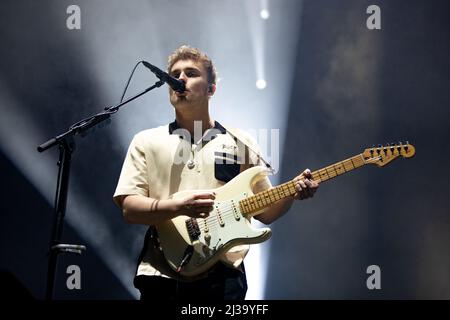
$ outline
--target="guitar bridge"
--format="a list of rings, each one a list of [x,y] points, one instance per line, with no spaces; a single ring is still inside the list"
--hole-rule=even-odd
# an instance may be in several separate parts
[[[198,240],[201,233],[199,226],[196,219],[192,218],[186,220],[186,226],[189,236],[192,242],[193,241]]]

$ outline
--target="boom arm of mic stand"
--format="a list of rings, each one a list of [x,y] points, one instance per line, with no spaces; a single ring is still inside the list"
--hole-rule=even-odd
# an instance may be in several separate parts
[[[74,136],[85,132],[96,125],[102,122],[110,117],[110,115],[115,113],[124,105],[132,101],[155,88],[163,85],[165,81],[159,81],[155,83],[155,84],[139,93],[122,102],[115,106],[109,107],[104,108],[105,111],[80,121],[71,126],[68,131],[50,139],[37,147],[38,152],[42,152],[50,148],[59,143],[63,140],[70,136]]]

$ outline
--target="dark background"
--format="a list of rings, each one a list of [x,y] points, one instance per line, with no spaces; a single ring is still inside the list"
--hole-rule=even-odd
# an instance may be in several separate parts
[[[281,1],[277,4],[298,12],[298,28],[280,36],[295,41],[287,121],[284,125],[287,134],[282,142],[281,182],[290,179],[305,167],[316,169],[354,155],[375,144],[409,140],[416,148],[416,157],[406,160],[400,159],[381,169],[374,166],[361,169],[322,185],[313,200],[296,203],[290,213],[272,225],[273,236],[269,243],[265,299],[450,299],[450,221],[448,200],[449,160],[448,124],[450,99],[449,27],[448,16],[450,6],[447,1],[324,1]],[[0,152],[1,184],[1,259],[2,276],[12,275],[36,298],[43,299],[46,274],[46,256],[53,218],[52,208],[57,169],[57,149],[38,155],[34,147],[49,138],[66,130],[70,124],[117,101],[132,66],[132,59],[121,65],[116,77],[120,83],[113,97],[101,95],[99,80],[93,75],[99,70],[89,59],[87,46],[79,45],[81,37],[88,37],[91,29],[104,27],[86,10],[92,3],[87,1],[77,2],[86,14],[80,33],[67,31],[65,23],[68,1],[3,1],[0,5],[0,100],[2,123]],[[60,299],[133,299],[138,296],[129,286],[145,228],[125,224],[111,200],[126,150],[116,136],[122,117],[138,118],[140,109],[131,107],[113,117],[112,124],[83,138],[78,137],[73,163],[67,221],[63,238],[66,243],[87,244],[88,250],[82,257],[66,255],[60,257],[55,296]],[[73,263],[82,269],[82,290],[70,291],[65,288],[65,269]],[[368,30],[365,24],[367,7],[373,3],[381,7],[382,30]],[[164,1],[132,1],[121,4],[114,2],[116,15],[126,14],[129,7],[143,5],[160,8],[166,5]],[[381,270],[381,290],[368,290],[366,267],[377,264]],[[181,43],[169,38],[175,25],[166,25],[160,45],[163,58]],[[129,126],[135,131],[173,121],[157,112],[149,122]],[[104,55],[115,54],[114,42],[118,47],[132,31],[123,24],[124,33],[102,47]],[[193,43],[201,30],[201,19],[191,19],[197,24],[177,37]],[[202,15],[202,1],[167,1],[167,6],[189,6]],[[238,45],[228,47],[231,62],[241,49]],[[278,67],[268,54],[269,73]],[[277,15],[274,3],[273,24],[284,20]],[[203,44],[221,41],[220,34]],[[219,6],[237,6],[232,0]],[[109,6],[107,1],[96,1],[97,5]],[[208,4],[208,9],[220,5],[213,1]],[[214,14],[233,14],[219,9]],[[85,208],[95,211],[95,217],[88,214]],[[240,39],[237,32],[226,37]],[[238,109],[227,112],[238,117]],[[95,39],[101,48],[103,39]],[[130,130],[125,142],[133,137]],[[102,77],[106,87],[110,80]]]
[[[305,3],[302,27],[302,41],[308,44],[297,54],[297,68],[310,76],[296,78],[291,100],[306,107],[299,113],[292,102],[284,151],[283,177],[287,178],[295,173],[294,164],[298,158],[304,163],[320,167],[328,164],[330,159],[345,159],[356,146],[364,146],[369,140],[376,144],[408,139],[416,147],[417,153],[413,159],[395,162],[382,169],[374,167],[362,170],[322,186],[319,200],[297,205],[298,210],[306,214],[291,214],[276,225],[269,267],[269,298],[323,298],[448,299],[450,295],[450,256],[448,248],[450,241],[450,221],[448,200],[449,158],[448,124],[449,112],[449,24],[446,15],[449,4],[437,1],[393,1],[377,2],[382,8],[383,32],[368,35],[352,25],[353,15],[364,3],[346,2],[326,2],[320,2]],[[360,271],[372,264],[380,266],[382,274],[382,290],[369,293],[364,284],[365,274]],[[371,73],[354,75],[363,67],[352,56],[365,55],[364,63]],[[301,252],[301,263],[283,257]],[[358,42],[372,42],[370,49],[360,50]],[[336,23],[338,12],[346,18],[344,23]],[[321,19],[317,19],[318,12],[322,12]]]

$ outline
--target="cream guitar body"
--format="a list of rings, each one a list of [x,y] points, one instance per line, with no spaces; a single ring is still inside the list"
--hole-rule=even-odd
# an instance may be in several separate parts
[[[189,260],[183,267],[181,274],[186,277],[195,276],[207,271],[213,265],[220,260],[221,256],[232,247],[243,244],[251,244],[260,243],[268,239],[271,235],[271,230],[267,228],[256,229],[250,224],[251,215],[245,215],[241,210],[240,201],[253,195],[252,189],[254,184],[263,176],[267,174],[267,168],[257,166],[246,170],[223,186],[214,190],[216,194],[214,209],[206,219],[201,218],[195,219],[188,216],[180,216],[157,226],[160,244],[169,265],[175,270],[179,267],[188,250],[192,250]],[[173,194],[171,198],[181,198],[200,191],[184,191]]]

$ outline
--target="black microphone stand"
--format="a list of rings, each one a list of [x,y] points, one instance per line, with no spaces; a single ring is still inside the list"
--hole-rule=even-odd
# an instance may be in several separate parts
[[[119,108],[155,88],[163,85],[165,81],[158,81],[152,86],[122,102],[115,106],[104,108],[103,112],[97,114],[82,120],[69,127],[68,131],[48,140],[37,147],[38,152],[42,152],[56,145],[59,145],[59,160],[57,164],[59,168],[58,172],[57,185],[55,199],[55,218],[49,248],[49,253],[46,292],[45,296],[46,300],[52,300],[55,280],[58,254],[66,252],[80,254],[87,248],[83,245],[63,244],[61,242],[68,192],[70,170],[72,153],[74,152],[75,148],[74,136],[78,135],[85,136],[88,130],[109,119],[111,115],[117,112]]]

